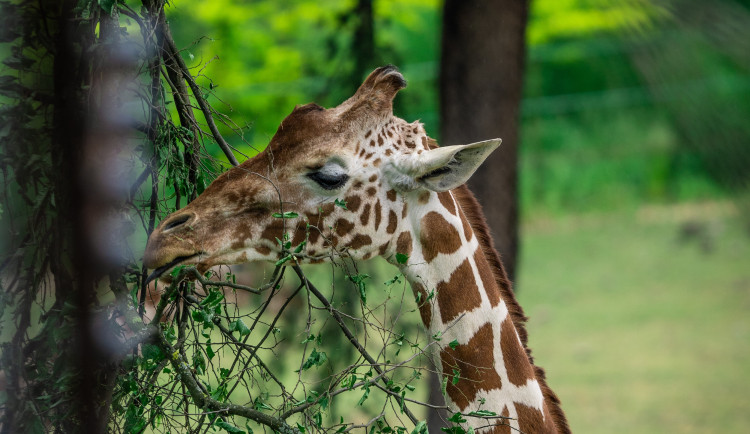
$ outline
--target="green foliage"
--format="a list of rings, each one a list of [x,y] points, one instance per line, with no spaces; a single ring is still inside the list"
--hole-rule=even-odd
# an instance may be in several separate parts
[[[360,274],[356,275],[352,275],[347,277],[357,286],[363,305],[367,303],[367,299],[366,288],[365,280],[371,277],[367,274]]]

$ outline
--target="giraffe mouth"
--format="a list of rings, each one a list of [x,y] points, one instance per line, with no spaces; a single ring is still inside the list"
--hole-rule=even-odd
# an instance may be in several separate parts
[[[148,277],[146,281],[145,286],[146,286],[151,282],[157,279],[163,275],[167,271],[178,265],[182,262],[202,254],[202,252],[194,254],[185,256],[181,256],[176,258],[170,262],[154,270]]]

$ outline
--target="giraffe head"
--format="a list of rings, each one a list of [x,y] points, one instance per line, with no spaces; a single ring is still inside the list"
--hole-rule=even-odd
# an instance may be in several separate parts
[[[417,198],[434,191],[445,191],[464,183],[500,141],[496,140],[460,146],[436,147],[419,122],[409,123],[393,115],[392,102],[397,92],[406,86],[403,76],[391,65],[373,71],[353,96],[335,108],[325,109],[315,104],[297,106],[282,122],[268,146],[262,153],[221,175],[197,198],[184,208],[166,217],[149,237],[144,257],[144,264],[161,272],[179,264],[195,264],[202,272],[215,265],[278,259],[283,249],[300,250],[300,262],[318,262],[330,257],[333,252],[364,260],[378,254],[393,257],[405,240],[398,238],[407,229],[408,197]]]

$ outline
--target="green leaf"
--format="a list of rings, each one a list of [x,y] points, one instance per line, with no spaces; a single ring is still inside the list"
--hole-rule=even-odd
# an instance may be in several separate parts
[[[293,257],[292,255],[288,255],[278,260],[275,264],[275,266],[279,266],[282,265],[292,259]]]
[[[452,372],[453,372],[453,376],[451,381],[453,385],[454,385],[458,384],[460,377],[460,370],[456,369],[453,369]]]
[[[406,264],[409,258],[409,256],[405,254],[400,253],[396,253],[396,260],[398,264]]]
[[[347,203],[344,201],[339,199],[335,199],[334,204],[344,209],[348,209],[347,207]]]
[[[201,352],[197,351],[199,352],[194,353],[193,358],[193,367],[199,375],[201,375],[205,372],[206,366],[206,362]]]
[[[200,302],[201,307],[202,306],[211,308],[216,306],[223,300],[224,296],[220,291],[215,290],[211,290],[208,296]]]
[[[450,422],[457,423],[464,423],[467,421],[460,412],[455,412],[449,419]]]
[[[294,253],[301,253],[303,249],[307,242],[305,241],[303,241],[295,248]]]
[[[212,313],[202,310],[193,310],[191,313],[193,320],[197,322],[203,323],[203,325],[209,327],[213,326],[212,321],[213,317]]]
[[[279,213],[273,213],[272,216],[276,218],[289,219],[295,218],[299,216],[299,214],[295,212],[291,211],[287,211],[289,212]]]
[[[418,422],[414,429],[412,430],[411,434],[428,434],[427,424],[425,420]]]
[[[164,355],[159,347],[155,345],[151,344],[144,344],[142,347],[142,354],[144,359],[151,359],[155,362],[158,362],[164,359]]]
[[[453,339],[455,340],[452,341],[448,344],[451,349],[455,350],[459,344],[457,340]]]
[[[260,396],[256,397],[253,403],[253,408],[257,410],[272,410],[272,408],[265,403],[263,397],[262,399]]]
[[[366,401],[369,396],[370,391],[369,387],[367,387],[363,395],[360,399],[358,403],[360,406]]]
[[[348,276],[351,281],[357,285],[363,304],[366,304],[366,286],[364,282],[366,279],[370,277],[368,274],[359,274],[352,276]]]
[[[307,370],[314,366],[321,366],[328,360],[327,356],[325,352],[319,352],[314,348],[312,352],[305,362],[303,363],[302,370]]]
[[[392,285],[396,283],[401,283],[400,276],[402,275],[398,274],[393,277],[393,278],[389,280],[384,283],[386,285]],[[420,293],[417,293],[418,297],[420,296]]]
[[[483,410],[478,410],[468,413],[469,416],[482,417],[490,417],[495,416],[498,414],[496,413],[491,411]]]
[[[178,265],[170,272],[170,276],[174,278],[178,278],[177,277],[180,273],[186,266],[184,265]]]
[[[233,434],[245,434],[245,431],[220,419],[217,419],[216,426],[223,429],[227,432]]]
[[[249,335],[251,331],[247,326],[242,320],[243,319],[238,319],[234,321],[232,321],[229,325],[229,330],[233,332],[235,331],[239,331],[240,335],[243,336]]]

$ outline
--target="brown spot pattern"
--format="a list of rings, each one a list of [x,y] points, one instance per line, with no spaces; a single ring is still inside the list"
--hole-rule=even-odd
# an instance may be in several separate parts
[[[473,310],[481,305],[481,296],[478,289],[468,257],[456,269],[451,275],[450,280],[440,282],[437,286],[437,297],[443,323],[448,323],[459,316],[461,313]]]
[[[275,243],[277,238],[281,240],[283,236],[284,222],[280,219],[274,219],[269,225],[265,227],[261,234],[261,238],[271,241]]]
[[[428,203],[431,195],[430,191],[426,190],[422,192],[421,192],[418,198],[418,201],[420,204],[424,204]]]
[[[339,236],[343,236],[349,233],[354,227],[354,223],[344,219],[338,219],[335,224],[335,228],[336,232]]]
[[[359,208],[361,204],[361,200],[359,196],[355,195],[350,195],[345,198],[346,205],[348,210],[354,212],[358,211]]]
[[[384,255],[388,248],[390,244],[390,239],[389,241],[385,243],[379,247],[379,255]]]
[[[264,256],[269,254],[271,251],[271,250],[268,246],[262,245],[260,246],[256,246],[255,249],[259,254],[264,255]]]
[[[305,240],[307,234],[306,227],[306,222],[299,222],[294,233],[292,240],[292,245],[297,246]]]
[[[397,227],[397,217],[396,213],[392,210],[389,211],[388,224],[386,230],[388,234],[390,234],[394,233]]]
[[[378,200],[375,204],[375,222],[374,226],[375,230],[378,230],[381,220],[382,217],[381,212],[382,212],[381,205],[379,201]]]
[[[370,214],[371,208],[371,206],[368,202],[364,207],[361,215],[360,216],[360,222],[364,227],[369,221]]]
[[[543,420],[542,412],[534,408],[525,405],[521,403],[515,403],[520,430],[525,433],[542,433],[549,434],[557,432],[552,419],[547,410],[544,414],[546,416]],[[546,411],[546,406],[544,408]]]
[[[377,174],[373,174],[368,180],[370,182],[375,182],[373,181],[377,180],[378,175]]]
[[[443,371],[443,375],[448,377],[447,390],[448,395],[458,406],[463,411],[473,401],[480,390],[488,391],[502,388],[501,379],[494,368],[493,347],[494,338],[491,324],[487,323],[481,327],[473,337],[465,345],[459,345],[454,349],[447,347],[441,350],[440,355]],[[455,386],[451,380],[454,369],[458,369],[461,377]]]
[[[533,369],[524,350],[519,341],[514,327],[509,316],[502,322],[501,333],[501,347],[504,359],[504,364],[507,370],[509,381],[518,387],[526,384],[527,380],[535,378]]]
[[[396,200],[397,194],[395,190],[391,189],[386,192],[387,199],[393,202],[397,201]]]
[[[441,203],[445,209],[449,211],[452,215],[456,215],[456,206],[453,197],[449,191],[446,191],[438,193],[438,197]]]
[[[405,219],[407,214],[408,208],[408,204],[406,203],[404,203],[404,205],[402,209],[402,213],[401,215],[402,219]]]
[[[495,426],[493,427],[491,431],[483,432],[483,434],[511,434],[511,429],[509,424],[506,419],[499,419]],[[509,417],[509,410],[507,406],[504,406],[503,410],[500,415],[504,417]]]
[[[374,196],[376,192],[376,188],[374,187],[370,187],[368,188],[367,188],[366,192],[368,195],[369,196]]]
[[[321,234],[319,229],[316,227],[311,227],[308,239],[309,244],[316,244],[319,239]]]
[[[356,250],[364,246],[372,244],[371,236],[362,234],[356,234],[352,239],[352,240],[347,243],[346,246]]]
[[[412,238],[410,232],[406,231],[401,232],[397,240],[396,252],[410,256],[412,249]]]
[[[459,249],[461,245],[461,239],[455,227],[445,220],[445,218],[435,211],[431,211],[421,219],[421,225],[420,240],[425,260],[429,263],[440,253],[452,253]]]

